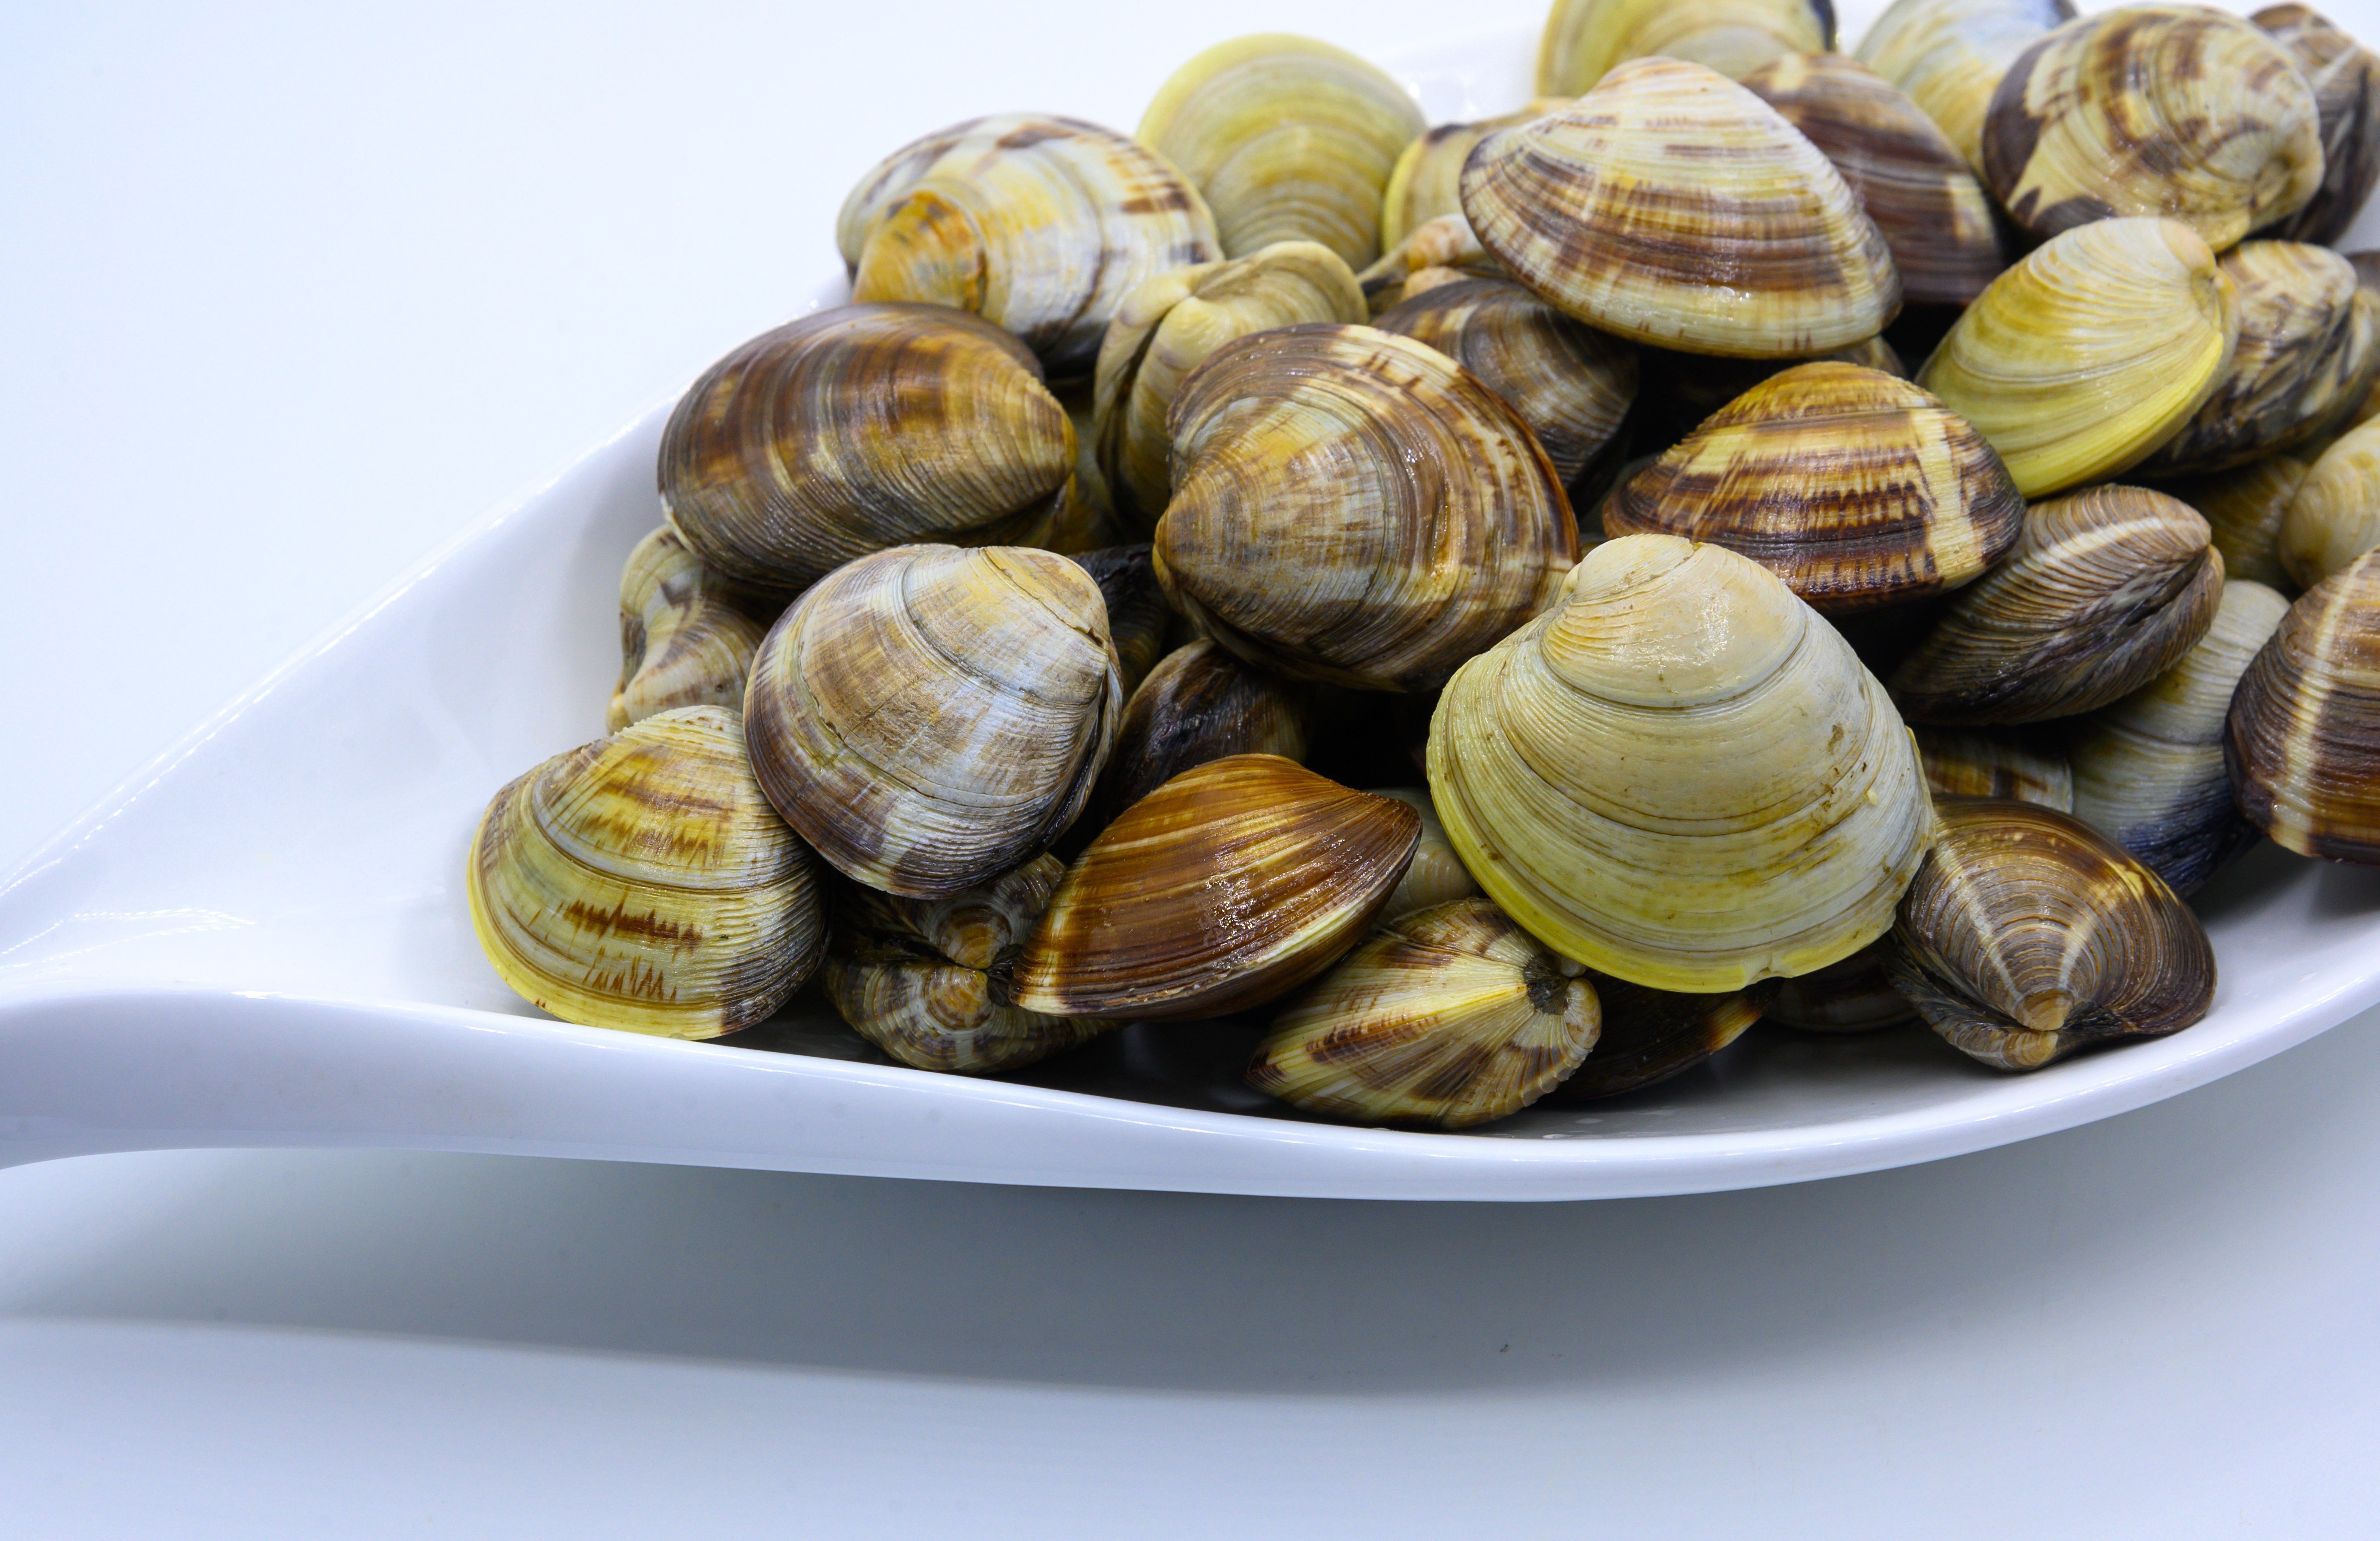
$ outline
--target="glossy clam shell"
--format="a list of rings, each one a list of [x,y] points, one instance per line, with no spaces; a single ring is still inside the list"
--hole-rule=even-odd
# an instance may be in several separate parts
[[[921,300],[975,312],[1023,339],[1057,381],[1088,376],[1109,322],[1125,296],[1157,273],[1224,256],[1209,208],[1172,163],[1141,142],[1078,119],[1013,114],[974,119],[905,145],[869,172],[845,200],[835,228],[838,248],[852,274],[855,300]]]
[[[636,721],[681,707],[713,705],[740,710],[747,673],[766,627],[747,614],[725,580],[693,556],[673,528],[665,526],[641,540],[624,566],[620,590],[623,669],[607,711],[607,729],[614,733]]]
[[[1829,1034],[1850,1034],[1875,1031],[1914,1020],[1918,1013],[1892,984],[1885,956],[1892,945],[1888,938],[1836,964],[1804,976],[1775,981],[1766,995],[1766,1017],[1798,1031]]]
[[[2226,718],[2238,682],[2289,608],[2288,600],[2260,583],[2227,580],[2215,619],[2203,639],[2174,666],[2141,690],[2081,721],[2069,742],[2075,785],[2072,813],[2144,862],[2180,895],[2194,892],[2255,840],[2257,834],[2236,812],[2223,752]]]
[[[1166,638],[1176,619],[1155,576],[1151,548],[1144,543],[1106,547],[1075,555],[1073,559],[1092,577],[1105,604],[1110,639],[1116,650],[1123,693],[1127,700],[1166,651]]]
[[[1099,588],[1074,560],[1033,549],[900,546],[849,564],[812,588],[772,626],[756,659],[746,696],[752,765],[771,803],[837,870],[867,886],[916,898],[937,898],[978,885],[1035,855],[1075,819],[1107,757],[1123,701]]]
[[[2077,819],[2032,804],[1947,798],[1937,807],[1940,833],[1901,906],[1889,960],[1896,986],[1945,1040],[1980,1062],[2009,1071],[2035,1069],[2095,1043],[2169,1034],[2200,1020],[2211,1002],[2216,982],[2215,955],[2194,915],[2151,869]]]
[[[1239,38],[1210,47],[1180,67],[1162,86],[1141,120],[1136,137],[1180,165],[1212,208],[1225,256],[1243,257],[1283,239],[1318,241],[1353,267],[1363,267],[1380,254],[1382,196],[1399,155],[1427,126],[1416,102],[1392,77],[1350,53],[1313,39],[1272,32]]]
[[[2240,319],[2231,284],[2203,240],[2184,225],[2155,219],[2111,219],[2084,225],[2049,240],[2007,271],[1965,311],[1919,372],[1916,381],[1984,433],[2028,499],[2113,476],[2150,455],[2186,423],[2220,384],[2239,341]]]
[[[1840,637],[1767,570],[1718,546],[1642,534],[1600,544],[1572,570],[1559,605],[1458,672],[1432,717],[1428,785],[1451,842],[1488,896],[1548,945],[1600,971],[1658,989],[1719,992],[1837,962],[1881,934],[1927,840],[1928,805],[1912,744],[1884,692]]]
[[[1574,322],[1521,285],[1500,279],[1466,279],[1430,287],[1388,309],[1374,322],[1379,330],[1415,338],[1454,359],[1506,401],[1529,426],[1566,487],[1619,431],[1636,393],[1639,364],[1634,347]]]
[[[473,929],[496,974],[533,1005],[572,1023],[686,1038],[709,1038],[753,1025],[771,1015],[815,968],[826,936],[819,868],[813,855],[763,798],[746,759],[741,722],[735,711],[706,706],[668,710],[548,760],[498,791],[475,831],[465,874]]]
[[[2070,0],[1895,0],[1862,38],[1855,55],[1914,101],[1937,124],[1973,170],[1981,174],[1983,125],[1993,95],[2010,65],[2047,30],[2074,18]]]
[[[1400,154],[1383,193],[1379,237],[1384,251],[1394,249],[1412,231],[1432,220],[1461,213],[1459,180],[1463,166],[1474,146],[1495,131],[1528,122],[1571,104],[1568,97],[1538,97],[1515,111],[1470,122],[1433,126],[1413,140]]]
[[[1210,640],[1202,637],[1165,655],[1129,698],[1116,737],[1115,746],[1092,802],[1092,814],[1102,825],[1183,771],[1201,763],[1242,754],[1266,754],[1302,763],[1306,757],[1309,714],[1295,689],[1251,666]]]
[[[1555,0],[1540,42],[1536,89],[1541,96],[1574,96],[1597,85],[1622,62],[1655,55],[1699,64],[1736,79],[1779,55],[1824,50],[1835,46],[1835,17],[1830,0]]]
[[[1468,277],[1497,278],[1509,276],[1500,261],[1482,248],[1466,217],[1457,211],[1436,217],[1412,229],[1374,262],[1358,273],[1357,278],[1374,317],[1439,283]]]
[[[1810,358],[1747,359],[1654,348],[1640,349],[1640,386],[1634,413],[1640,440],[1665,446],[1687,435],[1711,415],[1775,375],[1805,363],[1826,361],[1849,363],[1902,379],[1910,378],[1909,369],[1894,347],[1879,335]]]
[[[2290,500],[2281,522],[2277,549],[2278,559],[2293,583],[2309,588],[2380,543],[2380,419],[2361,424],[2325,450],[2310,467]]]
[[[1477,895],[1481,891],[1449,842],[1426,787],[1372,788],[1372,795],[1394,799],[1413,807],[1422,819],[1421,832],[1413,859],[1380,914],[1383,924],[1411,913]]]
[[[1576,526],[1556,474],[1514,409],[1442,354],[1417,342],[1364,327],[1311,324],[1243,338],[1215,352],[1181,389],[1172,416],[1176,491],[1155,534],[1157,572],[1175,607],[1206,634],[1258,667],[1292,677],[1371,689],[1427,689],[1542,608],[1576,556]]]
[[[1757,96],[1701,65],[1652,57],[1621,65],[1567,110],[1493,135],[1475,148],[1460,180],[1464,211],[1480,241],[1522,281],[1574,317],[1599,329],[1653,346],[1743,357],[1803,358],[1876,335],[1900,309],[1900,282],[1883,237],[1827,157]]]
[[[1893,698],[1912,722],[1957,725],[2033,722],[2095,710],[2139,689],[2181,660],[2211,625],[2225,577],[2204,519],[2169,496],[2138,488],[2098,487],[2032,506],[2018,545],[2004,564],[1955,596],[1930,634],[1891,676]]]
[[[665,513],[685,541],[708,565],[742,581],[796,591],[856,556],[923,538],[966,544],[1036,541],[1047,531],[1076,453],[1065,410],[1043,384],[1037,363],[1014,337],[974,317],[939,306],[868,304],[822,310],[751,340],[711,367],[682,397],[664,430],[657,474]]]
[[[1754,387],[1616,491],[1601,509],[1605,535],[1663,532],[1726,546],[1776,573],[1802,599],[1823,612],[1851,611],[1900,602],[1971,582],[2015,544],[2024,517],[2024,503],[1995,454],[1976,431],[1921,388],[1888,375],[1842,363],[1817,361],[1784,371]]]
[[[2035,42],[2013,63],[1995,91],[1983,135],[1985,183],[2018,224],[2044,237],[2111,216],[2156,215],[2187,224],[2217,252],[2303,207],[2322,184],[2324,159],[2315,99],[2285,47],[2237,16],[2205,7],[2135,6],[2068,21]]]
[[[2071,813],[2075,797],[2074,771],[2061,744],[2048,734],[2012,729],[1944,728],[1920,724],[1911,728],[1927,785],[1933,796],[1977,796],[2029,802]]]
[[[1595,1050],[1543,1100],[1550,1104],[1577,1104],[1643,1089],[1685,1072],[1730,1045],[1763,1016],[1758,992],[1689,993],[1650,989],[1589,970],[1585,977],[1594,985],[1601,1009],[1602,1025]]]
[[[2280,560],[2282,525],[2290,504],[2311,467],[2306,460],[2284,455],[2264,458],[2226,471],[2161,482],[2157,487],[2196,510],[2209,522],[2214,546],[2224,559],[2227,580],[2250,580],[2292,594],[2297,587]]]
[[[2301,855],[2380,866],[2380,552],[2369,552],[2301,596],[2249,668],[2232,699],[2224,746],[2238,805],[2246,819],[2276,842]]]
[[[1153,278],[1126,298],[1102,345],[1095,384],[1094,452],[1115,493],[1119,515],[1130,528],[1145,533],[1162,514],[1172,491],[1166,419],[1184,378],[1220,346],[1243,335],[1305,322],[1363,322],[1370,310],[1349,266],[1328,249],[1309,240],[1281,243],[1231,261],[1181,269]]]
[[[1840,54],[1784,55],[1745,77],[1742,82],[1812,141],[1830,160],[1883,236],[1901,279],[1904,301],[1912,305],[1964,305],[1974,299],[2010,261],[1990,199],[1955,146],[1914,102],[1865,65]]]
[[[2380,178],[2380,60],[2317,13],[2301,5],[2285,4],[2262,8],[2250,18],[2288,51],[2313,90],[2325,154],[2321,188],[2299,212],[2270,228],[2270,235],[2315,244],[2333,242],[2347,232]]]
[[[1316,977],[1357,940],[1402,877],[1418,838],[1419,818],[1403,804],[1352,791],[1276,756],[1243,755],[1197,765],[1136,803],[1107,828],[1072,867],[1025,950],[1014,975],[1017,1004],[1051,1014],[1168,1019],[1211,1016],[1262,1005]]]

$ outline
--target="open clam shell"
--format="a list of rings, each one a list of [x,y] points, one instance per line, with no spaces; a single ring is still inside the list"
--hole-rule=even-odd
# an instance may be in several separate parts
[[[1835,42],[1835,18],[1830,0],[1556,0],[1540,42],[1536,90],[1541,96],[1573,96],[1596,85],[1622,62],[1655,55],[1696,63],[1736,79],[1779,55],[1831,49]]]
[[[2011,63],[2048,30],[2074,18],[2070,0],[1894,0],[1860,41],[1855,55],[1919,105],[1934,120],[1973,172],[1981,175],[1983,126],[1994,93]]]
[[[2297,212],[2270,228],[2269,234],[2288,239],[2315,243],[2331,243],[2347,232],[2380,178],[2380,60],[2317,13],[2300,4],[2282,4],[2260,9],[2250,18],[2288,51],[2313,91],[2324,153],[2322,184],[2313,198]]]
[[[2248,820],[2286,848],[2309,856],[2380,866],[2380,550],[2361,557],[2300,597],[2250,666],[2232,699],[2224,746],[2238,805]]]
[[[744,597],[690,552],[674,529],[665,526],[640,540],[625,565],[619,590],[624,666],[607,712],[607,729],[614,732],[646,717],[682,707],[713,705],[740,710],[747,673],[766,627],[746,612]]]
[[[2282,517],[2277,544],[2278,559],[2291,580],[2301,588],[2311,588],[2380,543],[2380,419],[2362,424],[2324,450],[2299,484]]]

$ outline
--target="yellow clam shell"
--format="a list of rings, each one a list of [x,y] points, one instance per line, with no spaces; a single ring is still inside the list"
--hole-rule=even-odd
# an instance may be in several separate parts
[[[1828,50],[1835,45],[1833,7],[1828,0],[1556,0],[1540,41],[1536,88],[1541,96],[1576,95],[1598,84],[1613,67],[1628,60],[1656,55],[1702,64],[1736,79],[1780,55]]]
[[[1434,126],[1414,140],[1399,156],[1383,194],[1379,237],[1383,252],[1392,250],[1414,230],[1434,219],[1461,212],[1459,181],[1463,165],[1476,144],[1496,131],[1530,121],[1570,105],[1568,97],[1537,97],[1518,110],[1472,122]]]
[[[624,567],[620,591],[623,669],[607,712],[607,728],[613,732],[662,711],[688,706],[713,705],[740,710],[749,663],[767,628],[747,613],[726,581],[691,553],[674,529],[665,526],[639,541]]]
[[[2291,581],[2309,589],[2380,543],[2380,418],[2362,423],[2330,445],[2307,471],[2289,503],[2278,530],[2277,556]]]
[[[1994,92],[2011,64],[2048,30],[2074,18],[2071,0],[1895,0],[1863,36],[1855,55],[1908,95],[1937,123],[1973,172],[1981,175],[1983,127]]]

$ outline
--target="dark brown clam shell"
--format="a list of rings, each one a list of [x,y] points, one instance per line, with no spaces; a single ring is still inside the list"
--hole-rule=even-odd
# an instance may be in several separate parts
[[[1308,741],[1306,710],[1294,688],[1255,668],[1203,637],[1164,656],[1129,699],[1107,769],[1093,796],[1088,816],[1099,829],[1150,792],[1196,765],[1239,754],[1267,754],[1303,763]]]
[[[1594,985],[1602,1013],[1602,1025],[1596,1048],[1580,1066],[1543,1099],[1550,1105],[1585,1102],[1642,1089],[1675,1076],[1728,1047],[1763,1015],[1759,992],[1698,993],[1669,991],[1640,986],[1590,970],[1584,977]]]
[[[1766,1016],[1782,1025],[1804,1032],[1842,1034],[1876,1031],[1916,1019],[1916,1011],[1893,985],[1885,956],[1892,945],[1888,938],[1813,974],[1776,980],[1767,987]]]
[[[1752,360],[1651,348],[1640,349],[1642,381],[1636,406],[1639,445],[1664,445],[1684,436],[1712,414],[1776,374],[1805,363],[1832,359],[1904,379],[1912,377],[1903,358],[1886,338],[1877,335],[1812,358]]]
[[[1106,603],[1110,636],[1117,652],[1123,690],[1128,698],[1164,654],[1166,635],[1176,619],[1156,577],[1150,546],[1145,543],[1107,547],[1075,555],[1073,559],[1091,576]]]
[[[2380,60],[2320,15],[2302,5],[2286,4],[2265,7],[2250,18],[2289,50],[2314,93],[2324,152],[2324,177],[2319,190],[2301,211],[2270,229],[2270,235],[2294,240],[2328,244],[2346,233],[2369,197],[2380,174]]]
[[[2231,701],[2224,750],[2238,805],[2248,819],[2277,843],[2301,855],[2380,866],[2380,551],[2373,551],[2301,596],[2249,668]]]

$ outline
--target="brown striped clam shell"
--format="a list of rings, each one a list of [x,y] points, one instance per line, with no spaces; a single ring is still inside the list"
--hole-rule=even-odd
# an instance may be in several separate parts
[[[2062,746],[2049,733],[2007,728],[1948,728],[1919,724],[1912,728],[1928,788],[1934,796],[1976,796],[2023,801],[2072,813],[2075,796],[2073,770]]]
[[[695,557],[672,528],[665,526],[641,540],[624,566],[620,592],[623,668],[607,712],[607,728],[613,733],[646,717],[681,707],[713,705],[740,710],[747,671],[766,627],[747,610],[752,600]]]
[[[1905,380],[1911,371],[1892,345],[1880,335],[1809,358],[1748,359],[1655,348],[1640,348],[1640,384],[1635,413],[1644,431],[1637,436],[1660,444],[1682,439],[1711,415],[1776,374],[1803,364],[1825,360],[1848,363]]]
[[[2380,544],[2380,419],[2362,423],[2324,450],[2299,484],[2282,518],[2277,547],[2279,560],[2291,579],[2301,588],[2310,588]]]
[[[1712,994],[1656,989],[1589,970],[1583,977],[1594,986],[1601,1010],[1602,1025],[1595,1050],[1543,1099],[1549,1105],[1583,1103],[1643,1089],[1683,1073],[1727,1048],[1763,1016],[1760,994],[1753,989]]]
[[[2294,497],[2311,467],[2307,460],[2278,454],[2220,472],[2161,482],[2156,487],[2200,512],[2211,527],[2213,544],[2224,560],[2227,578],[2258,582],[2289,594],[2297,588],[2280,560],[2282,525]]]
[[[1830,49],[1835,43],[1835,17],[1830,0],[1556,0],[1540,41],[1536,90],[1541,96],[1572,96],[1594,87],[1622,62],[1655,55],[1700,64],[1736,79],[1779,55]]]
[[[1509,277],[1500,261],[1481,246],[1466,217],[1458,211],[1435,217],[1413,228],[1377,261],[1356,274],[1371,314],[1376,317],[1406,298],[1438,284],[1465,277]]]
[[[1383,250],[1393,251],[1410,233],[1432,220],[1461,213],[1459,181],[1463,166],[1474,146],[1495,131],[1531,121],[1570,104],[1567,97],[1538,97],[1515,111],[1475,121],[1434,126],[1412,140],[1399,157],[1383,194],[1380,236]]]
[[[2256,11],[2250,19],[2287,49],[2314,93],[2324,152],[2324,174],[2319,190],[2298,212],[2270,228],[2270,234],[2282,238],[2315,243],[2334,242],[2350,227],[2380,176],[2380,60],[2310,7],[2284,3]]]
[[[2329,576],[2299,599],[2248,669],[2231,702],[2224,748],[2238,806],[2250,821],[2282,846],[2304,855],[2380,866],[2380,551],[2374,551]]]
[[[1973,170],[1981,176],[1983,126],[1993,95],[2010,65],[2044,33],[2074,17],[2070,0],[1894,0],[1858,42],[1857,57],[1902,91],[1934,120]]]
[[[1265,754],[1304,763],[1309,736],[1308,712],[1297,690],[1243,661],[1208,638],[1199,638],[1164,656],[1128,699],[1110,760],[1092,799],[1090,816],[1099,828],[1144,796],[1193,766],[1239,754]]]

